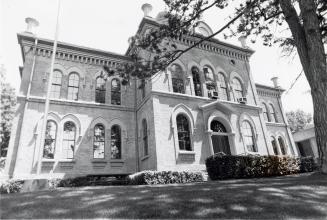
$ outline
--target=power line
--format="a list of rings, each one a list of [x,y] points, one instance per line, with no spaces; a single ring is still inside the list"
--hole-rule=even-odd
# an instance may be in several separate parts
[[[289,92],[294,86],[302,74],[303,72],[303,68],[301,71],[294,81],[291,85],[289,89],[287,90],[285,94],[288,94]]]

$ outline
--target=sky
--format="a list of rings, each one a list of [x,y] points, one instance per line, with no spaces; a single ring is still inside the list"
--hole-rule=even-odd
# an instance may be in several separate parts
[[[165,3],[161,0],[61,0],[61,6],[59,24],[59,41],[124,54],[128,47],[128,38],[136,33],[138,26],[142,19],[143,15],[141,8],[142,4],[149,3],[154,7],[150,14],[153,18],[161,11],[165,10]],[[17,33],[23,32],[26,28],[25,17],[32,17],[38,20],[40,24],[36,31],[38,37],[50,39],[54,38],[58,0],[0,0],[0,64],[3,64],[7,72],[6,76],[7,80],[17,91],[20,85],[19,66],[23,66],[20,48],[17,39]],[[279,83],[282,88],[288,90],[302,69],[301,65],[297,56],[286,57],[282,56],[281,49],[276,46],[270,47],[263,46],[260,40],[253,44],[248,41],[248,46],[256,51],[250,59],[251,72],[256,83],[272,86],[271,78],[275,76],[279,77]],[[299,109],[312,113],[313,111],[312,100],[309,90],[310,88],[303,73],[294,86],[289,92],[285,92],[282,98],[284,109],[287,111]],[[224,25],[228,21],[228,17],[233,14],[233,10],[227,9],[222,10],[214,8],[205,13],[202,18],[212,29],[214,32]],[[236,38],[232,38],[225,40],[222,35],[217,35],[216,38],[236,45],[240,45]]]

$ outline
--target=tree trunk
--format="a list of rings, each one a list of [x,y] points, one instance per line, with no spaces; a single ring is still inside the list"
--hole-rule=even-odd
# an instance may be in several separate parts
[[[321,171],[327,174],[327,80],[326,57],[323,44],[321,32],[320,31],[318,18],[316,12],[316,5],[314,0],[300,0],[299,5],[302,17],[302,23],[291,1],[292,0],[280,0],[280,5],[282,9],[285,19],[289,26],[296,45],[300,60],[305,74],[311,88],[311,92],[314,108],[314,120],[317,144],[320,160]]]

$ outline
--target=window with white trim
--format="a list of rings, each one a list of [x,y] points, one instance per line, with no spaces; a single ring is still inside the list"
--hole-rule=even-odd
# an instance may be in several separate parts
[[[192,150],[191,148],[190,129],[189,122],[186,116],[182,114],[178,114],[176,118],[177,130],[178,137],[179,149],[182,150],[190,151]]]
[[[98,158],[102,159],[105,158],[105,129],[104,125],[100,124],[96,124],[94,127],[94,133],[93,150],[93,158],[100,159]]]
[[[226,78],[224,74],[219,72],[218,75],[219,89],[218,87],[219,93],[219,95],[220,99],[225,100],[229,100],[228,93],[227,85],[226,80]]]
[[[275,110],[273,105],[271,104],[269,105],[270,109],[270,114],[271,118],[270,116],[271,122],[278,122]]]
[[[54,98],[59,99],[60,97],[61,88],[62,82],[62,73],[58,70],[54,70],[52,80],[52,82],[50,94],[50,98]]]
[[[243,97],[243,89],[241,81],[237,78],[235,76],[232,81],[234,93],[234,101],[238,101],[238,99]]]
[[[246,120],[242,122],[242,131],[244,143],[248,151],[253,152],[257,152],[257,150],[255,146],[255,139],[253,129],[249,121]]]
[[[100,76],[96,78],[96,85],[95,98],[95,102],[100,103],[105,103],[106,89],[106,83],[104,79]]]
[[[43,158],[50,159],[54,159],[55,152],[55,148],[57,132],[57,126],[56,122],[52,120],[48,120],[47,122],[45,134],[45,139],[43,153]]]
[[[63,137],[62,148],[63,158],[68,159],[72,159],[74,158],[76,134],[76,126],[73,122],[69,121],[64,123],[63,133]]]
[[[80,79],[78,74],[76,73],[72,73],[69,75],[68,84],[68,94],[67,99],[72,100],[78,101],[79,85],[79,79]]]

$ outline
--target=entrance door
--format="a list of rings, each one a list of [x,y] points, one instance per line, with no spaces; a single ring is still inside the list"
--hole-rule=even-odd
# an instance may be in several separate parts
[[[212,135],[212,142],[214,154],[220,152],[224,152],[225,154],[229,155],[231,154],[230,147],[229,143],[228,136],[224,135]]]

